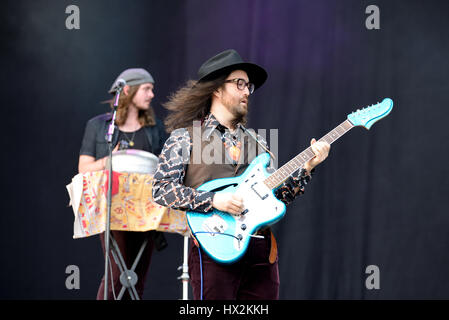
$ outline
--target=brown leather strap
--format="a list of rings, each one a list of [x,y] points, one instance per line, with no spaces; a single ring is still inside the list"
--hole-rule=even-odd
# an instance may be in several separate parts
[[[270,229],[271,237],[271,245],[269,258],[269,262],[272,264],[274,264],[276,262],[277,256],[277,244],[276,240],[272,231]]]
[[[190,228],[190,236],[193,241],[193,242],[197,248],[198,246],[199,248],[199,244],[197,240],[193,234]]]

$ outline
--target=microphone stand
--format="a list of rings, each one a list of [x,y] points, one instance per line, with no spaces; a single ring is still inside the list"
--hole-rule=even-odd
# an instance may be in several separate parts
[[[110,239],[110,226],[112,195],[112,180],[113,176],[112,171],[112,138],[114,133],[115,127],[115,121],[119,98],[123,87],[118,86],[116,90],[115,100],[113,106],[113,116],[109,128],[107,135],[107,141],[109,148],[108,174],[108,183],[107,206],[107,213],[105,235],[105,262],[104,285],[104,300],[108,300],[108,280],[109,271],[108,273],[109,263]]]

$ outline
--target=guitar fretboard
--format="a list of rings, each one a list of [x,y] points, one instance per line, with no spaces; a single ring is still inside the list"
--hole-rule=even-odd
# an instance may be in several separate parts
[[[270,189],[274,189],[280,185],[286,180],[297,170],[304,166],[305,163],[313,158],[315,155],[310,146],[302,152],[281,167],[268,177],[264,182]],[[347,132],[355,126],[350,122],[350,121],[346,120],[331,131],[320,139],[318,141],[324,141],[330,144],[334,142],[342,136]]]

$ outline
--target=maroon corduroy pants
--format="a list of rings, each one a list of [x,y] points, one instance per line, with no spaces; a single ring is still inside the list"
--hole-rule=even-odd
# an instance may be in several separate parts
[[[201,299],[201,288],[202,290],[202,299],[207,300],[277,300],[279,296],[279,282],[278,259],[272,264],[269,261],[269,257],[271,245],[271,239],[266,235],[264,239],[252,238],[245,254],[240,260],[232,264],[225,264],[217,263],[212,259],[203,251],[201,251],[202,269],[202,285],[201,282],[200,259],[198,248],[192,242],[190,246],[189,261],[189,272],[195,301]]]

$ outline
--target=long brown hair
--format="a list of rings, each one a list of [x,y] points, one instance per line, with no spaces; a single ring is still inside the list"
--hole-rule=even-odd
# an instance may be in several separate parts
[[[165,119],[165,123],[168,133],[179,128],[184,128],[192,125],[192,121],[196,120],[200,120],[207,116],[210,110],[213,92],[223,85],[228,75],[225,74],[213,80],[204,82],[200,82],[189,80],[186,85],[178,90],[169,97],[169,101],[162,105],[171,112]]]
[[[134,97],[141,85],[136,85],[131,87],[130,85],[128,95],[126,95],[122,92],[119,98],[117,110],[116,118],[115,122],[117,126],[123,125],[126,121],[128,114],[129,105],[131,104]],[[138,114],[138,118],[139,122],[142,126],[154,126],[156,123],[155,118],[155,114],[151,104],[147,110],[139,110]],[[113,108],[114,98],[113,99],[106,101],[110,103],[111,109]]]

